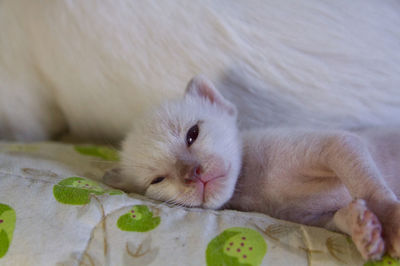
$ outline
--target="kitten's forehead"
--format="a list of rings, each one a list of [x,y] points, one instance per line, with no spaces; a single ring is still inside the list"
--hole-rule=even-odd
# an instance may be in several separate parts
[[[182,104],[182,102],[171,102],[161,106],[157,109],[144,117],[143,121],[137,124],[137,129],[131,139],[131,146],[134,146],[138,152],[135,153],[136,161],[146,168],[154,168],[155,164],[157,168],[161,167],[168,162],[176,159],[175,155],[186,151],[185,137],[187,130],[197,122],[198,117],[191,112],[187,105]]]
[[[189,101],[179,101],[175,102],[173,101],[166,103],[152,113],[147,118],[146,124],[151,127],[148,129],[151,130],[154,135],[151,137],[161,140],[165,139],[170,140],[171,137],[178,137],[185,133],[193,124],[200,120],[202,116],[201,112],[197,111],[202,108],[195,102]]]
[[[213,127],[226,123],[229,118],[214,105],[204,100],[190,97],[185,97],[183,100],[171,101],[165,103],[156,109],[144,116],[142,121],[136,125],[135,136],[135,145],[141,146],[139,150],[145,154],[142,156],[144,163],[154,164],[156,160],[162,161],[165,160],[172,160],[176,154],[180,154],[187,151],[185,139],[188,131],[192,126],[203,121],[207,123],[212,123]]]

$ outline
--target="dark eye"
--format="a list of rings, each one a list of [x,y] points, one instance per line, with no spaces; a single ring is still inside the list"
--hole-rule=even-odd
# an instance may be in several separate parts
[[[151,183],[152,184],[156,184],[161,182],[166,178],[164,177],[158,177],[154,179],[153,179]]]
[[[193,126],[188,130],[186,137],[186,142],[188,147],[189,147],[194,143],[197,138],[199,134],[199,128],[197,124]]]

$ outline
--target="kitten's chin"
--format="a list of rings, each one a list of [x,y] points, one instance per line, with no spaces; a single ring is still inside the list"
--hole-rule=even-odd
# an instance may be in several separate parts
[[[221,208],[225,203],[221,203],[213,201],[214,202],[205,202],[198,207],[201,207],[207,209],[211,209],[216,210]]]
[[[219,209],[229,201],[232,196],[234,191],[234,187],[227,179],[230,177],[222,177],[211,181],[206,184],[204,188],[203,199],[201,207],[209,209]]]
[[[224,200],[220,199],[216,200],[215,199],[209,200],[205,200],[199,207],[205,208],[208,209],[215,209],[213,210],[220,209],[222,207],[229,201],[230,197],[228,199]]]

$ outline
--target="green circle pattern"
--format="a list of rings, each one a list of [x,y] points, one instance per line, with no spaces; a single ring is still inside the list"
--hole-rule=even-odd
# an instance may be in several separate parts
[[[61,181],[53,187],[53,194],[56,200],[61,203],[65,204],[76,205],[84,205],[90,203],[90,195],[101,195],[106,193],[110,195],[120,195],[125,193],[119,190],[106,190],[100,186],[97,182],[81,177],[70,177]]]
[[[393,258],[388,255],[384,255],[381,260],[377,261],[369,261],[364,264],[364,266],[400,266],[400,261]]]
[[[0,258],[4,257],[8,250],[12,240],[16,221],[16,214],[15,212],[10,206],[3,204],[0,203]]]
[[[267,251],[267,245],[264,239],[260,233],[252,229],[239,227],[234,227],[226,230],[210,241],[207,247],[206,254],[206,261],[208,266],[226,265],[239,266],[249,265],[254,266],[260,265]]]
[[[118,228],[124,231],[145,232],[155,229],[160,223],[161,219],[160,217],[153,217],[153,214],[146,205],[135,205],[130,211],[125,214],[119,217],[117,224]]]
[[[75,146],[74,147],[75,151],[83,155],[88,156],[97,157],[105,160],[114,161],[119,161],[119,156],[117,151],[113,149],[106,147],[102,146],[86,145],[77,145]]]

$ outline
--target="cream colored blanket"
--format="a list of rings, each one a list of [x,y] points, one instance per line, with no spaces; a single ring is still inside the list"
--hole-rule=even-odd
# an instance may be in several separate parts
[[[127,194],[110,188],[96,181],[100,180],[105,170],[115,164],[119,158],[113,150],[96,146],[80,146],[52,143],[28,144],[0,143],[0,265],[41,265],[197,265],[363,265],[363,262],[351,241],[347,236],[316,228],[281,221],[262,214],[231,211],[216,211],[197,209],[189,209],[152,201],[135,194]],[[395,264],[390,258],[385,258],[385,262]]]

